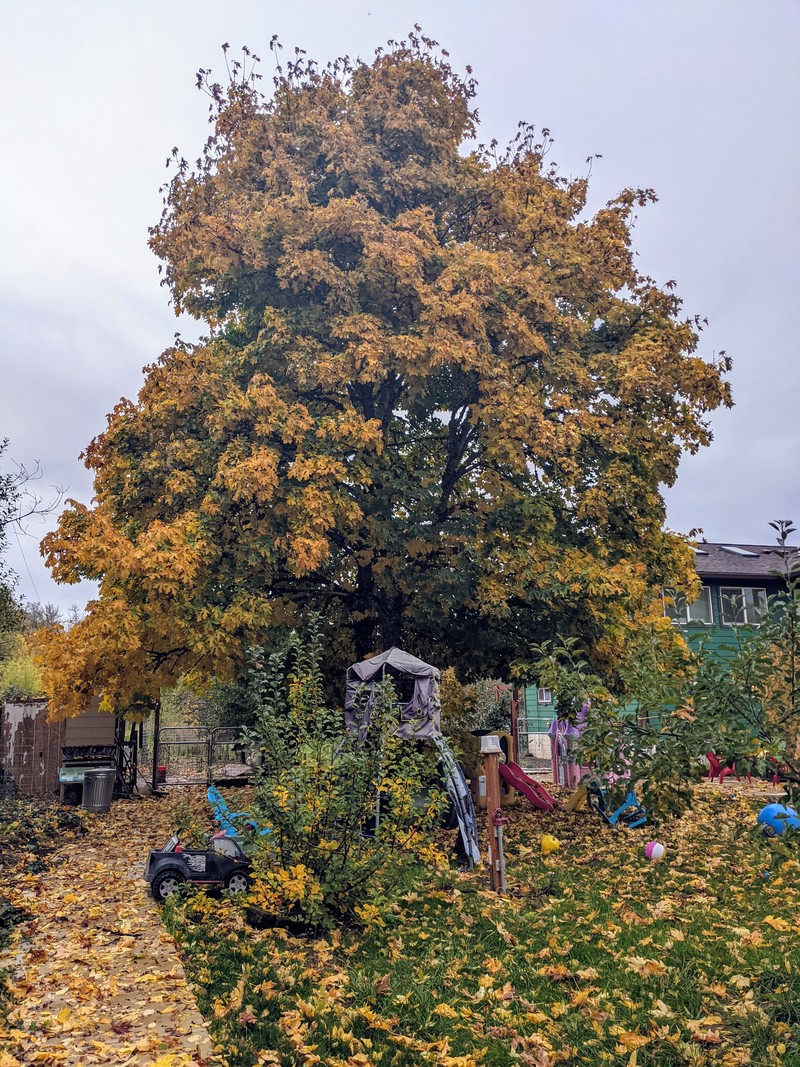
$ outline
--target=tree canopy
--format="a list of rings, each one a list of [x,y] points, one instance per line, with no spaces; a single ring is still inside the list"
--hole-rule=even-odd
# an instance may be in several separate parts
[[[592,215],[587,212],[588,177],[565,178],[549,160],[550,134],[523,123],[507,150],[477,144],[476,84],[418,31],[366,62],[343,59],[320,68],[300,53],[277,72],[271,94],[261,94],[256,73],[235,62],[224,87],[201,70],[197,84],[210,95],[212,134],[194,167],[179,158],[151,241],[176,307],[209,324],[201,344],[174,343],[148,369],[137,401],[122,400],[84,455],[96,481],[92,507],[72,502],[44,548],[58,580],[98,579],[101,593],[70,633],[48,636],[45,651],[52,694],[68,713],[98,687],[117,705],[132,691],[151,692],[180,674],[226,674],[252,644],[311,610],[323,612],[338,665],[397,643],[436,663],[497,676],[526,643],[558,633],[577,635],[600,668],[609,668],[636,615],[647,611],[654,584],[691,584],[692,554],[683,539],[665,532],[661,486],[673,484],[681,454],[710,443],[708,413],[729,402],[726,356],[708,362],[697,353],[700,320],[684,318],[671,282],[662,287],[636,269],[630,238],[637,210],[656,198],[651,190],[629,188]]]

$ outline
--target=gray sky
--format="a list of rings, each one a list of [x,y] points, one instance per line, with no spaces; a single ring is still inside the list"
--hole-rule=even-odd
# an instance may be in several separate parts
[[[207,135],[207,99],[194,89],[194,74],[201,65],[224,77],[220,44],[247,45],[262,56],[265,82],[272,68],[268,40],[277,32],[288,57],[296,44],[320,62],[344,53],[370,59],[376,46],[405,35],[415,22],[450,51],[454,66],[472,65],[478,81],[482,140],[510,138],[520,118],[551,129],[562,174],[584,173],[587,155],[601,153],[593,168],[592,201],[595,206],[628,185],[655,187],[661,202],[643,211],[635,233],[640,268],[661,281],[676,279],[686,313],[709,316],[701,351],[707,358],[724,348],[734,359],[735,410],[715,415],[713,446],[682,464],[678,484],[668,495],[669,525],[682,532],[701,526],[709,540],[770,541],[769,519],[800,516],[800,362],[797,357],[800,148],[800,4],[795,0],[518,0],[417,0],[299,0],[281,5],[263,0],[117,0],[8,0],[0,6],[0,54],[7,92],[0,122],[4,159],[0,174],[0,436],[11,438],[10,457],[44,467],[43,491],[57,483],[79,500],[91,500],[91,481],[78,457],[120,397],[136,395],[144,366],[156,359],[178,328],[190,339],[199,333],[195,323],[175,320],[146,242],[148,226],[158,221],[165,160],[173,145],[193,160]],[[13,538],[8,560],[20,575],[19,590],[28,599],[83,605],[92,587],[56,587],[38,556],[38,541],[47,526],[32,524],[20,550]]]

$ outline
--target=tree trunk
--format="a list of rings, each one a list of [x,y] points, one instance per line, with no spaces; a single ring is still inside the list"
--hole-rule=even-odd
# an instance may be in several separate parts
[[[353,622],[353,628],[356,657],[359,662],[375,651],[377,616],[375,608],[374,579],[371,563],[364,566],[358,565],[356,585],[356,594],[354,600],[354,611],[357,617]]]

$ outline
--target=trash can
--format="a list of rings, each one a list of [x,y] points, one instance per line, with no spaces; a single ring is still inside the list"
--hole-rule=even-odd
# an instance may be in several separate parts
[[[107,813],[110,809],[116,776],[116,771],[112,768],[85,770],[84,777],[82,806],[85,810],[97,813]]]

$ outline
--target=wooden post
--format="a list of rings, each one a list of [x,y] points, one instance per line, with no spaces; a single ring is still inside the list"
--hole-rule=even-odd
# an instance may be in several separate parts
[[[158,773],[159,745],[158,745],[160,725],[160,702],[156,702],[154,706],[153,727],[153,752],[152,775],[152,786],[153,794],[156,794],[158,790]]]
[[[504,878],[501,869],[501,855],[497,833],[498,828],[494,820],[495,813],[501,811],[501,797],[499,771],[500,744],[498,735],[481,736],[481,753],[484,763],[486,783],[489,877],[491,888],[498,893],[503,892]]]

